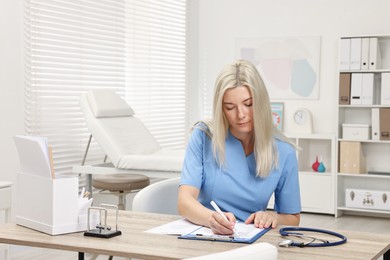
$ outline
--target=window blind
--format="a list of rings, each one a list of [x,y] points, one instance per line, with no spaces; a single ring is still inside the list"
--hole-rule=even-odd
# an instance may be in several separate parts
[[[128,0],[127,5],[127,32],[126,36],[127,50],[127,86],[126,90],[128,103],[134,108],[136,115],[142,119],[152,133],[163,147],[172,148],[184,148],[186,133],[186,44],[186,0],[165,1],[155,0]]]
[[[185,77],[185,1],[136,1],[114,0],[28,0],[24,1],[25,37],[24,53],[25,61],[25,131],[27,135],[47,136],[53,148],[54,166],[57,174],[69,174],[73,165],[79,165],[87,143],[89,135],[79,105],[79,96],[90,89],[112,89],[126,99],[136,112],[137,116],[143,120],[163,146],[180,147],[184,145],[185,106],[186,102]],[[90,147],[87,164],[103,160],[104,153],[94,141]],[[156,20],[165,15],[166,25],[162,21],[157,25]],[[181,47],[175,49],[174,43]],[[172,129],[166,125],[175,125]]]

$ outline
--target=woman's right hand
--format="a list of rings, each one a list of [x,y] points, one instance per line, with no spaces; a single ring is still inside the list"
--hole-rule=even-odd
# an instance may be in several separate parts
[[[236,220],[235,216],[231,213],[227,212],[223,214],[227,217],[228,221],[219,214],[218,212],[214,211],[211,215],[208,221],[209,222],[209,226],[214,234],[225,235],[232,235],[234,232],[234,227]]]

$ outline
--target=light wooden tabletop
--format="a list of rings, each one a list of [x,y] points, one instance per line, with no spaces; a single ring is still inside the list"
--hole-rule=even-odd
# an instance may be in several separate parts
[[[85,237],[82,232],[62,235],[52,236],[11,223],[0,225],[0,243],[56,249],[80,252],[146,259],[180,259],[214,253],[244,246],[246,244],[185,240],[173,236],[145,233],[144,231],[149,229],[180,218],[176,216],[126,211],[120,211],[118,229],[122,231],[122,235],[108,239],[89,237]],[[375,259],[390,250],[390,235],[345,231],[332,230],[343,234],[348,237],[348,243],[333,247],[307,248],[282,248],[278,247],[279,253],[278,259]],[[257,242],[268,242],[276,246],[282,240],[276,228],[263,235]],[[108,224],[113,224],[110,218]]]

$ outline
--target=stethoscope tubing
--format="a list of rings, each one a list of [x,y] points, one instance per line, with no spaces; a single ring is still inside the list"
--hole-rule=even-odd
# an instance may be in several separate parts
[[[295,242],[293,241],[290,246],[305,247],[323,247],[334,246],[343,244],[347,242],[347,237],[339,233],[328,230],[314,228],[296,227],[284,227],[286,228],[281,228],[279,231],[281,236],[285,237],[288,236],[298,236],[306,237],[303,234],[295,232],[288,232],[291,231],[299,231],[316,232],[334,236],[335,236],[341,239],[339,241],[331,242],[313,243],[313,241],[309,243],[306,244],[301,242]],[[318,239],[322,241],[324,240]]]

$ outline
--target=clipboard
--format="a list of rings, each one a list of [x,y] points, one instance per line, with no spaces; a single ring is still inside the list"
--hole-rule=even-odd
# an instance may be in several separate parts
[[[266,229],[257,228],[252,224],[246,224],[242,222],[238,222],[235,226],[240,236],[235,236],[219,235],[213,234],[210,228],[204,227],[200,227],[193,231],[189,233],[182,235],[177,238],[181,239],[204,240],[211,241],[222,242],[243,243],[250,244],[254,242],[270,230],[272,228],[264,228]]]

